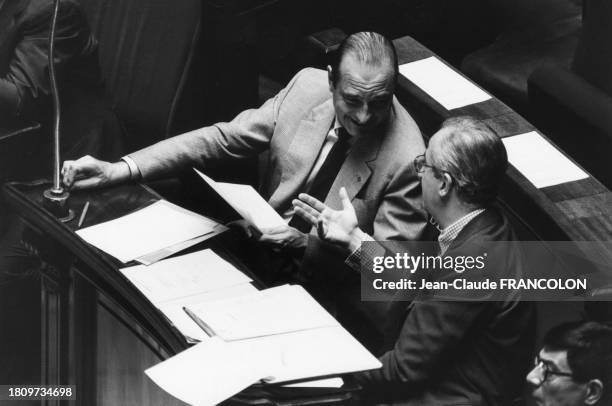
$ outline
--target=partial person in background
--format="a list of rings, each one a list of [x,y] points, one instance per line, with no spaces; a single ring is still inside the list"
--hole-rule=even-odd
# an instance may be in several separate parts
[[[93,36],[80,6],[76,0],[61,0],[56,27],[55,44],[55,65],[61,105],[61,136],[62,158],[67,159],[75,158],[84,154],[94,154],[111,159],[119,157],[122,151],[122,130],[117,118],[106,103],[97,54],[97,42]],[[0,118],[4,121],[20,118],[41,123],[43,127],[35,145],[27,145],[29,149],[40,149],[40,159],[50,162],[24,162],[23,166],[41,165],[42,175],[49,176],[48,170],[51,166],[51,143],[52,101],[48,62],[49,36],[54,7],[54,0],[0,0]],[[21,154],[26,151],[10,151],[15,154]]]
[[[449,295],[443,292],[444,298],[428,297],[427,291],[410,301],[391,301],[386,316],[388,324],[385,347],[380,358],[383,368],[354,375],[365,389],[364,402],[403,405],[509,405],[520,395],[532,352],[535,333],[534,304],[519,301],[517,296],[489,302],[476,291],[466,297]],[[516,237],[508,220],[493,204],[507,167],[507,154],[501,139],[486,125],[470,117],[459,117],[446,120],[439,131],[433,135],[425,153],[414,160],[414,167],[419,174],[425,208],[436,222],[440,233],[438,237],[439,252],[444,258],[477,257],[487,247],[487,263],[482,272],[461,272],[461,278],[476,281],[494,277],[521,278],[524,267],[520,248],[514,242]],[[342,189],[343,210],[334,210],[305,194],[294,201],[296,212],[318,228],[321,238],[335,244],[349,254],[346,261],[358,271],[361,265],[372,263],[372,255],[379,255],[381,246],[359,227],[351,204]],[[426,269],[426,277],[436,281],[452,281],[456,270]],[[372,241],[363,246],[363,241]]]
[[[569,322],[552,328],[545,336],[542,347],[535,359],[535,365],[527,377],[527,381],[530,387],[532,396],[537,405],[548,406],[567,406],[612,405],[612,325],[595,322]]]
[[[43,126],[35,138],[30,134],[18,134],[13,137],[26,137],[24,142],[11,138],[9,147],[0,135],[0,182],[11,180],[29,180],[35,177],[51,178],[52,158],[51,127],[53,110],[49,75],[48,42],[54,7],[54,0],[0,0],[0,128],[11,122],[39,122]],[[122,129],[118,120],[105,101],[97,54],[97,43],[91,32],[81,8],[76,0],[61,0],[56,27],[55,48],[55,63],[61,106],[61,156],[66,159],[75,158],[84,154],[95,154],[111,160],[122,155]],[[4,364],[0,371],[0,382],[15,384],[38,384],[40,341],[40,261],[20,244],[24,224],[4,208],[0,199],[0,327],[0,358]],[[17,162],[9,166],[6,161]]]

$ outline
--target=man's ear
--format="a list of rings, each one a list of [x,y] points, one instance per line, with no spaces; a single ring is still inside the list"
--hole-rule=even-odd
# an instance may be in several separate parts
[[[604,386],[601,380],[597,379],[592,379],[587,383],[586,391],[587,389],[586,396],[584,402],[587,405],[594,405],[602,398]]]
[[[328,65],[327,67],[328,79],[329,88],[332,93],[334,91],[333,74],[333,73],[331,65]]]
[[[441,198],[444,198],[449,196],[452,188],[453,179],[449,174],[445,172],[441,172],[439,177],[438,179],[440,180],[439,193]]]

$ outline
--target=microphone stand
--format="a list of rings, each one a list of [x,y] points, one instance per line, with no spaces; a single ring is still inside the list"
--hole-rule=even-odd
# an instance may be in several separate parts
[[[49,36],[48,56],[49,74],[53,106],[53,124],[52,128],[53,142],[53,186],[43,192],[43,206],[61,221],[66,222],[74,218],[74,212],[70,210],[67,204],[69,196],[69,192],[62,187],[60,177],[60,104],[55,72],[54,50],[55,32],[59,8],[60,0],[54,0],[54,7]]]

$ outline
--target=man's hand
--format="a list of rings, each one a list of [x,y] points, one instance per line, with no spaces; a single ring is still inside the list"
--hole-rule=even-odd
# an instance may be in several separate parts
[[[308,235],[288,225],[283,226],[280,226],[263,230],[259,241],[273,245],[282,248],[305,249],[307,245]]]
[[[130,171],[128,165],[124,161],[120,161],[113,163],[99,160],[87,155],[75,161],[65,161],[62,168],[62,183],[69,189],[75,190],[107,186],[129,180],[130,176]]]
[[[226,226],[233,230],[235,230],[242,235],[248,239],[258,241],[261,235],[260,231],[248,221],[244,219],[240,219],[227,223]]]
[[[317,227],[317,231],[320,238],[350,250],[353,250],[359,247],[365,235],[359,228],[355,210],[351,203],[345,188],[341,188],[339,193],[342,203],[342,210],[333,210],[317,199],[309,195],[303,193],[299,195],[299,200],[292,200],[297,214],[301,216],[311,224]]]

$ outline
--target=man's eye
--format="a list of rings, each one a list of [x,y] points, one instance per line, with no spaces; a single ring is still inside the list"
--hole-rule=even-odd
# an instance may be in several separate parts
[[[359,100],[355,99],[348,98],[344,98],[345,102],[350,105],[357,105],[359,104]]]

